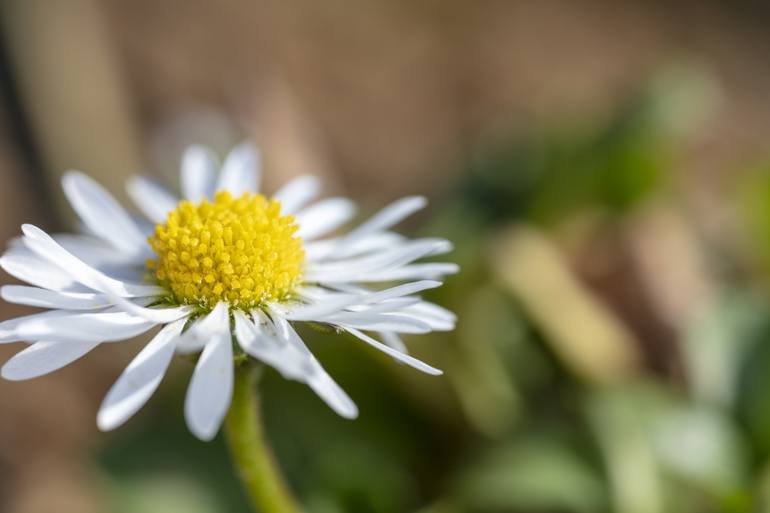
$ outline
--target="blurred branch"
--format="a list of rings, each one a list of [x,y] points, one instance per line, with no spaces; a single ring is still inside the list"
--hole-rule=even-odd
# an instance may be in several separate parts
[[[451,351],[446,374],[469,421],[481,432],[489,436],[502,436],[522,414],[521,394],[505,366],[504,348],[499,346],[500,338],[513,345],[520,343],[525,329],[502,308],[500,297],[488,286],[472,292],[460,316],[463,320],[458,330],[456,351]],[[501,338],[499,331],[505,333]]]
[[[619,391],[608,389],[597,389],[595,394],[589,397],[588,406],[588,415],[604,457],[609,479],[614,511],[621,513],[663,513],[665,509],[660,472],[646,428],[644,412],[639,411],[637,403],[627,389],[620,388]]]
[[[0,18],[18,88],[49,178],[47,185],[56,191],[61,205],[58,178],[67,168],[82,168],[115,192],[121,189],[124,179],[131,173],[140,170],[141,158],[140,145],[130,110],[126,89],[113,53],[109,33],[96,3],[92,0],[74,0],[66,2],[50,2],[43,0],[8,0],[0,4]]]
[[[599,302],[586,287],[579,283],[558,251],[543,233],[534,228],[525,226],[513,226],[500,234],[498,242],[492,252],[491,267],[503,287],[516,296],[566,366],[581,378],[589,382],[603,382],[621,377],[637,370],[640,364],[640,356],[633,336],[612,313]]]
[[[707,270],[706,263],[693,228],[676,209],[660,204],[654,204],[639,211],[631,219],[627,238],[633,250],[632,255],[643,280],[647,293],[658,313],[668,324],[681,332],[705,307],[713,301],[714,293],[712,279]]]

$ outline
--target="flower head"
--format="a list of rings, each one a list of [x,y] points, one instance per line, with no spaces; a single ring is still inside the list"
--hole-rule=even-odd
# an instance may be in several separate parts
[[[183,201],[145,177],[133,177],[127,191],[149,221],[135,220],[100,186],[82,173],[70,172],[62,180],[65,193],[84,226],[84,234],[50,235],[31,225],[22,226],[23,236],[13,241],[0,261],[3,270],[29,285],[4,285],[1,295],[6,301],[50,309],[45,312],[0,322],[0,343],[23,341],[31,344],[2,366],[2,377],[14,380],[36,377],[67,365],[103,343],[128,339],[160,326],[160,330],[129,365],[106,396],[98,415],[98,426],[106,431],[122,424],[144,405],[160,384],[174,354],[200,354],[186,395],[185,416],[190,430],[203,441],[215,437],[232,397],[234,356],[241,353],[275,368],[282,376],[308,384],[336,413],[351,418],[357,415],[356,405],[323,369],[293,327],[302,322],[322,323],[346,332],[402,362],[432,375],[440,371],[408,355],[399,334],[454,329],[455,315],[414,295],[440,285],[442,276],[458,271],[455,264],[413,262],[451,249],[449,242],[439,239],[407,239],[389,229],[426,204],[421,196],[398,200],[343,236],[329,236],[354,216],[354,204],[345,198],[330,198],[307,206],[320,190],[318,179],[305,175],[292,180],[270,198],[258,193],[259,175],[258,152],[246,144],[230,152],[220,171],[210,150],[195,146],[185,152],[181,176]],[[402,282],[384,289],[376,284]]]
[[[165,222],[157,225],[148,242],[158,257],[147,262],[158,283],[169,291],[172,303],[189,304],[206,310],[225,300],[231,307],[247,311],[264,306],[269,302],[289,298],[300,281],[305,257],[301,239],[296,234],[298,227],[292,215],[281,215],[279,202],[258,194],[246,193],[236,199],[227,191],[218,191],[212,203],[206,199],[197,204],[183,200],[177,208],[169,213]]]

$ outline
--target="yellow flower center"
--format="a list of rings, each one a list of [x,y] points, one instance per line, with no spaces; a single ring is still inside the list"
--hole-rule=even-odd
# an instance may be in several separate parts
[[[281,216],[279,202],[260,195],[247,193],[236,199],[228,191],[217,192],[213,203],[206,199],[197,205],[189,201],[181,201],[177,208],[169,213],[165,224],[158,224],[148,242],[157,254],[156,260],[148,260],[147,265],[161,285],[168,289],[176,302],[211,309],[218,301],[227,301],[232,306],[244,309],[259,307],[266,302],[284,299],[300,281],[305,256],[301,239],[294,234],[298,228],[293,216]]]

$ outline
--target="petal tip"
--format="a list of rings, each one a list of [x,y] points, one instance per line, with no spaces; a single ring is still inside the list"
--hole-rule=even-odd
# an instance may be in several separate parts
[[[139,175],[130,175],[126,180],[126,187],[129,191],[134,190],[138,187],[145,178]]]
[[[335,409],[336,413],[342,417],[349,420],[354,420],[358,418],[360,413],[358,407],[353,401],[349,399],[344,405],[338,405]]]
[[[204,426],[198,426],[194,423],[187,420],[188,428],[193,435],[200,440],[204,442],[209,442],[213,440],[216,436],[218,432],[218,428],[216,426],[215,428]]]
[[[0,370],[0,377],[8,381],[23,381],[31,379],[38,376],[31,375],[27,375],[19,371],[17,367],[12,364],[13,360],[9,360]]]
[[[99,430],[103,432],[108,432],[113,430],[118,427],[119,424],[109,410],[100,410],[97,415],[96,423]]]
[[[72,169],[64,172],[62,176],[62,183],[64,187],[72,186],[76,185],[76,181],[84,178],[88,179],[86,174],[78,170],[72,170]]]

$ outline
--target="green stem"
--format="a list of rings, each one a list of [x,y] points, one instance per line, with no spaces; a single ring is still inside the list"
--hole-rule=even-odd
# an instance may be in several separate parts
[[[247,362],[236,367],[233,399],[225,423],[225,432],[232,459],[242,483],[256,511],[260,513],[300,513],[301,510],[289,491],[276,464],[275,459],[265,439],[260,419],[256,383],[260,368],[254,362]]]

